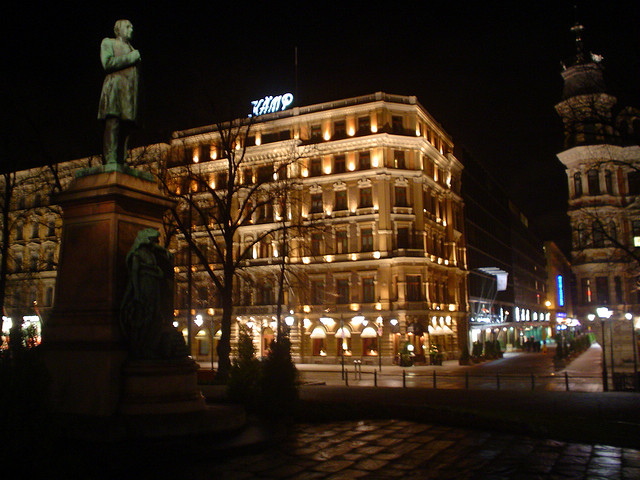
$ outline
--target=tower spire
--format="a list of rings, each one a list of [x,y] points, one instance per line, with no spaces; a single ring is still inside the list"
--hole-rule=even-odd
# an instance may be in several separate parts
[[[575,35],[576,51],[577,51],[575,64],[582,64],[586,63],[586,57],[584,49],[584,45],[582,37],[582,33],[584,30],[584,26],[578,22],[569,30]]]

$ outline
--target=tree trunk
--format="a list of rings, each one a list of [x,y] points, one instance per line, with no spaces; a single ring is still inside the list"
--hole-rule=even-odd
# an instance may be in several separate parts
[[[231,327],[233,312],[233,273],[225,275],[224,290],[221,292],[222,300],[221,337],[217,347],[218,359],[218,370],[216,378],[221,381],[226,382],[229,376],[231,365],[231,361],[230,357],[231,351]]]

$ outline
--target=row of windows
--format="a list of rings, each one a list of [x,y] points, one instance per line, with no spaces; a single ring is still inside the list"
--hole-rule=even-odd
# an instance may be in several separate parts
[[[48,204],[46,197],[39,192],[36,192],[32,195],[22,195],[16,198],[16,208],[19,210],[23,210],[29,208],[36,208]]]
[[[429,193],[423,190],[423,206],[424,212],[429,214],[434,217],[441,218],[445,216],[444,201]],[[396,207],[412,207],[409,197],[409,187],[402,185],[395,185],[393,191],[393,205]],[[357,208],[369,208],[374,206],[373,199],[372,187],[359,187]],[[336,190],[334,193],[333,211],[341,211],[348,210],[349,200],[347,190]],[[310,214],[319,213],[325,212],[324,194],[321,192],[311,193],[310,210]],[[457,211],[454,217],[454,226],[459,230],[462,223],[461,218],[461,209],[453,208]]]
[[[576,234],[574,238],[574,246],[577,248],[602,248],[608,245],[615,245],[618,239],[617,227],[615,221],[610,221],[606,228],[599,220],[594,220],[589,227],[583,223],[579,224],[576,229]]]
[[[580,300],[582,304],[588,304],[607,305],[612,304],[612,299],[614,304],[624,304],[623,282],[620,276],[613,277],[613,292],[610,292],[610,278],[606,276],[599,276],[594,279],[588,278],[582,278],[580,282]],[[613,298],[611,295],[613,293]]]
[[[617,189],[614,179],[614,172],[611,170],[605,170],[601,179],[600,171],[596,168],[592,168],[586,174],[586,181],[587,190],[585,191],[583,187],[583,176],[582,172],[575,172],[573,175],[573,196],[576,198],[585,194],[592,196],[605,194],[610,195],[614,195]],[[640,172],[636,171],[628,172],[627,178],[628,184],[628,194],[633,195],[640,195]],[[618,192],[621,194],[624,192]]]
[[[44,233],[46,234],[45,237],[52,237],[56,236],[56,224],[55,220],[49,220],[46,225],[44,225],[37,221],[31,222],[30,237],[28,238],[35,239],[40,238],[41,231],[41,227],[45,226]],[[15,240],[20,241],[25,240],[24,229],[24,223],[18,223],[15,228]]]
[[[358,152],[355,159],[351,161],[347,159],[347,155],[343,154],[334,155],[330,161],[323,160],[322,158],[316,157],[309,159],[307,163],[307,169],[302,172],[304,176],[317,177],[322,175],[347,173],[348,171],[363,170],[381,167],[400,169],[418,170],[423,168],[426,174],[432,178],[441,185],[445,187],[453,180],[446,180],[449,178],[445,170],[439,167],[427,157],[422,157],[423,167],[420,162],[417,151],[412,159],[404,150],[393,150],[391,156],[381,162],[377,156],[372,157],[369,151]]]
[[[599,169],[592,169],[587,172],[587,188],[588,186],[587,194],[592,196],[596,195],[600,195],[604,193],[611,195],[614,195],[613,180],[613,174],[611,170],[606,170],[604,173],[604,190],[601,189],[600,174]],[[573,177],[574,185],[574,196],[579,197],[583,195],[583,181],[581,172],[576,172]]]
[[[55,266],[55,252],[53,248],[48,248],[41,259],[39,250],[33,249],[29,252],[29,263],[25,265],[24,261],[23,252],[14,250],[12,253],[13,273],[21,273],[27,271],[33,272],[53,270]]]
[[[27,291],[20,290],[20,286],[16,285],[16,289],[10,287],[7,299],[10,306],[20,310],[23,314],[27,312],[32,312],[34,307],[34,302],[43,307],[49,307],[53,306],[54,294],[54,287],[46,287],[42,290],[36,287],[32,287]]]

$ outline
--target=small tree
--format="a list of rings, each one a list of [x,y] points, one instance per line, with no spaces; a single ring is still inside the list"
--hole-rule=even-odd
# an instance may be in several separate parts
[[[242,403],[248,408],[253,409],[258,405],[260,396],[261,368],[260,362],[256,357],[251,332],[245,325],[239,326],[238,347],[238,354],[231,367],[228,382],[228,394],[230,399],[238,403]]]
[[[272,342],[269,354],[263,363],[263,370],[261,378],[261,391],[265,408],[270,415],[279,417],[292,415],[295,404],[298,398],[297,381],[298,377],[298,373],[291,357],[291,341],[285,336],[280,336],[276,341]]]

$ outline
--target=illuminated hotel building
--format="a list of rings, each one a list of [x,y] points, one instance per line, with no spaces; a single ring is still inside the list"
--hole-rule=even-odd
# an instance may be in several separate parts
[[[253,176],[274,171],[273,165],[296,158],[287,170],[300,194],[299,212],[309,229],[287,245],[289,269],[297,279],[285,293],[284,303],[295,360],[312,363],[334,363],[344,356],[368,363],[392,363],[402,348],[412,350],[416,362],[428,362],[430,351],[437,349],[447,360],[460,357],[460,345],[467,341],[466,249],[463,228],[463,202],[460,194],[462,165],[454,156],[451,138],[414,97],[378,93],[370,95],[257,115],[247,137],[244,162]],[[276,239],[257,243],[238,281],[234,312],[233,339],[240,323],[248,326],[253,333],[258,355],[265,356],[276,332],[277,273],[283,246]],[[210,358],[211,334],[219,328],[220,306],[206,273],[194,266],[191,307],[199,325],[194,331],[194,355],[203,360]],[[226,163],[215,155],[219,135],[216,125],[173,133],[171,150],[185,152],[214,178],[225,171]],[[240,246],[252,243],[260,232],[281,220],[276,204],[255,214],[251,225],[242,226],[236,240]],[[186,330],[186,262],[182,261],[177,273],[177,320],[180,329]]]
[[[557,155],[566,168],[569,190],[568,212],[572,231],[571,261],[577,284],[577,300],[576,315],[585,326],[598,319],[597,307],[606,307],[611,318],[606,329],[597,324],[593,328],[602,344],[601,332],[606,331],[606,348],[613,344],[613,363],[617,366],[633,364],[633,355],[631,330],[633,323],[637,328],[640,314],[638,283],[639,270],[637,249],[640,245],[640,174],[640,149],[638,141],[640,110],[632,108],[616,108],[617,101],[605,88],[600,57],[584,50],[582,38],[583,26],[577,25],[571,29],[576,36],[577,55],[566,64],[562,74],[564,85],[562,100],[555,107],[564,124],[564,150]]]

